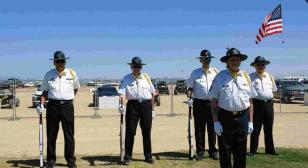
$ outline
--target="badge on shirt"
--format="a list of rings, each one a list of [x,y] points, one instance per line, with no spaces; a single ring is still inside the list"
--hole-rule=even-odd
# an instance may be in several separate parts
[[[225,90],[230,90],[232,88],[228,85],[230,84],[225,84],[224,86],[223,84],[223,88],[225,88]]]

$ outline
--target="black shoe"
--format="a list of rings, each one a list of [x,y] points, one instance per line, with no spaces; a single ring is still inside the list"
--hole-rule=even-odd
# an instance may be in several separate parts
[[[219,160],[219,157],[218,152],[214,152],[210,154],[209,153],[209,157],[213,159],[214,160]]]
[[[201,153],[196,155],[196,160],[199,161],[203,159],[204,157],[204,153]]]
[[[129,156],[125,156],[123,162],[122,160],[122,164],[126,165],[130,165],[129,164],[131,160],[131,157]]]
[[[146,162],[150,164],[154,164],[154,161],[152,157],[146,157],[145,159],[145,163]]]
[[[68,163],[68,168],[77,168],[76,164],[74,163],[76,162],[70,162],[72,163]]]
[[[279,156],[279,154],[275,152],[267,152],[266,154],[272,155]]]
[[[54,168],[55,166],[55,162],[53,161],[48,161],[46,165],[46,168]]]
[[[255,152],[251,152],[246,155],[252,157],[253,157],[257,154]]]

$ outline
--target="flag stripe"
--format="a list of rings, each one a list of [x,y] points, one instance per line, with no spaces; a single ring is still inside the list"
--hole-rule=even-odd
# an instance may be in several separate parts
[[[282,33],[282,31],[277,31],[273,32],[269,34],[268,35],[268,36],[280,33]]]
[[[268,33],[273,30],[283,29],[282,28],[281,24],[280,26],[270,27],[272,28],[267,28],[266,31]]]

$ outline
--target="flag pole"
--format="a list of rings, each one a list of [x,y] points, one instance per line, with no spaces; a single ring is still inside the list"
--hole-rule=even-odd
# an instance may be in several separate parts
[[[282,44],[284,44],[285,43],[284,38],[284,31],[282,29],[281,39],[282,37]],[[282,9],[283,9],[282,6],[283,0],[281,0],[280,4],[281,6],[281,18],[283,18],[282,12],[283,14]],[[282,24],[283,24],[283,23],[282,22]],[[284,27],[283,28],[284,30]]]

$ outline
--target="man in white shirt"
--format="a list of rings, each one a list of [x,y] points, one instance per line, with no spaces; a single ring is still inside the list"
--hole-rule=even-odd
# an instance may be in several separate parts
[[[209,157],[215,160],[218,160],[218,151],[216,148],[216,135],[214,131],[214,126],[212,114],[212,104],[209,96],[208,95],[210,88],[215,77],[218,71],[215,67],[210,67],[211,59],[214,58],[211,54],[209,50],[202,50],[200,54],[199,60],[202,65],[202,67],[194,70],[191,75],[187,82],[188,92],[187,96],[189,97],[188,104],[190,106],[193,108],[194,123],[195,129],[195,136],[197,152],[196,160],[202,160],[204,156],[205,150],[205,128],[207,125],[209,153]],[[192,97],[194,99],[189,99]]]
[[[218,137],[220,168],[245,168],[246,166],[247,135],[253,131],[253,115],[252,98],[256,96],[256,92],[251,84],[250,76],[244,71],[240,70],[241,61],[247,60],[247,55],[243,54],[238,50],[233,48],[227,50],[226,56],[223,56],[220,61],[227,64],[227,69],[219,72],[214,80],[208,96],[212,98],[214,129]],[[233,167],[232,165],[231,156],[233,154]]]
[[[250,144],[250,151],[249,156],[253,156],[257,153],[260,132],[263,124],[265,143],[265,153],[272,155],[278,155],[275,150],[274,146],[273,137],[273,127],[274,117],[273,96],[273,92],[277,92],[277,88],[273,77],[269,72],[265,72],[266,66],[271,62],[267,60],[261,56],[257,56],[250,66],[255,66],[256,72],[249,74],[252,81],[252,84],[255,89],[257,93],[257,97],[253,98],[254,113],[253,120],[254,130],[251,135]]]
[[[120,102],[122,105],[125,99],[128,100],[126,109],[125,124],[126,122],[125,141],[125,155],[123,163],[125,164],[129,164],[131,160],[132,156],[134,141],[134,137],[136,132],[137,125],[140,119],[140,126],[142,131],[144,154],[145,158],[145,162],[152,164],[155,162],[152,157],[151,138],[152,116],[154,113],[154,99],[155,89],[153,85],[149,76],[145,73],[141,73],[142,66],[145,65],[139,57],[134,57],[129,64],[133,72],[123,77],[120,87],[119,91],[120,97]],[[124,109],[120,106],[119,111],[120,113],[124,113]]]
[[[47,132],[47,168],[51,168],[55,167],[56,157],[56,144],[57,136],[59,129],[59,123],[61,122],[62,127],[64,135],[65,145],[65,158],[68,164],[68,168],[75,168],[77,167],[75,163],[76,159],[74,155],[75,146],[74,133],[74,109],[73,100],[80,86],[76,73],[71,69],[65,68],[67,58],[65,56],[64,52],[60,51],[56,51],[54,54],[54,59],[52,59],[55,67],[56,68],[51,70],[46,73],[41,88],[42,86],[43,93],[40,100],[40,103],[37,107],[37,111],[40,115],[44,110],[44,101],[48,98],[49,102],[47,106],[46,118]]]

